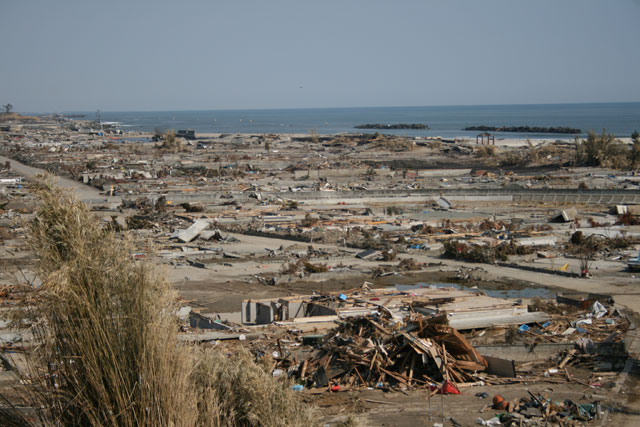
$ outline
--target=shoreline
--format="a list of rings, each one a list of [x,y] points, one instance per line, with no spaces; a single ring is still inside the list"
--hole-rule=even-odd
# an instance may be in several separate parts
[[[573,144],[576,136],[570,138],[520,138],[516,137],[512,138],[502,138],[496,137],[494,145],[498,147],[515,148],[526,147],[529,141],[535,146],[558,143],[559,141],[569,144]],[[271,133],[227,132],[196,132],[197,140],[204,139],[220,138],[224,136],[230,137],[247,138],[255,138],[267,135],[274,135],[283,139],[304,138],[308,138],[312,136],[307,133]],[[438,141],[451,144],[459,144],[469,146],[476,146],[475,138],[464,136],[451,137],[429,136],[407,136],[403,137],[417,142],[424,141]],[[123,132],[122,138],[128,138],[145,137],[150,138],[154,136],[154,132],[134,131],[127,130]],[[318,134],[321,137],[338,137],[346,135],[353,135],[366,134],[362,132],[354,132],[352,133],[340,133]],[[619,137],[615,138],[625,144],[632,144],[631,137]],[[581,140],[586,139],[582,136],[577,136]],[[389,134],[389,136],[397,137],[399,135]]]
[[[600,133],[603,128],[620,137],[629,137],[638,126],[637,118],[640,113],[640,103],[598,104],[487,106],[342,108],[209,110],[165,111],[146,112],[142,111],[116,112],[103,111],[101,117],[103,121],[119,122],[123,129],[152,132],[157,128],[192,129],[197,132],[214,133],[280,133],[293,134],[314,132],[321,135],[359,132],[355,126],[365,123],[385,125],[418,123],[428,125],[430,130],[400,129],[396,130],[382,129],[372,129],[371,134],[378,130],[382,133],[408,137],[440,136],[447,139],[464,138],[473,138],[481,132],[463,130],[471,126],[512,127],[535,129],[581,129],[584,133],[578,135],[584,137],[590,129]],[[497,138],[510,139],[572,139],[576,134],[511,132],[492,132]],[[93,119],[96,112],[85,112],[86,119]]]

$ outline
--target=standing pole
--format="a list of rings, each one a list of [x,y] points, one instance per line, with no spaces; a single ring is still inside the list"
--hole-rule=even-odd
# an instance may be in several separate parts
[[[446,420],[445,421],[444,411],[444,386],[445,382],[444,381],[441,390],[441,413],[443,424]]]
[[[429,387],[428,396],[428,418],[430,422],[431,420],[431,390]]]

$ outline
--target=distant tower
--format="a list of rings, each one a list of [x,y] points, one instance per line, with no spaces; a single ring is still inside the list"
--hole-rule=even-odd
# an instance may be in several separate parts
[[[103,128],[102,124],[101,115],[101,111],[98,109],[96,112],[96,124],[100,126],[100,130],[101,129]]]

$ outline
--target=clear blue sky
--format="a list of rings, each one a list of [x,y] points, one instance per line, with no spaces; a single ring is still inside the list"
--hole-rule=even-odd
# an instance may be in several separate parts
[[[48,111],[225,109],[555,103],[640,101],[640,0],[436,0],[313,0],[202,0],[108,1],[74,0],[62,1],[0,0],[0,104],[12,103],[17,111],[44,112]]]

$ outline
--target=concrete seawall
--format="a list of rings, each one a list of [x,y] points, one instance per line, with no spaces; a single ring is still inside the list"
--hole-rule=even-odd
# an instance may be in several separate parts
[[[308,203],[318,202],[331,204],[346,201],[357,203],[374,202],[378,203],[391,202],[420,202],[442,197],[454,200],[479,201],[509,201],[518,202],[531,201],[565,203],[578,203],[608,205],[621,204],[640,204],[640,191],[626,190],[591,189],[587,190],[565,189],[447,189],[436,188],[432,189],[408,190],[380,190],[362,191],[290,192],[261,193],[264,200],[270,196]],[[167,199],[175,203],[193,202],[197,201],[205,203],[220,201],[220,196],[229,192],[212,193],[166,194]],[[240,193],[234,194],[234,198],[239,201],[250,200],[248,193]]]

